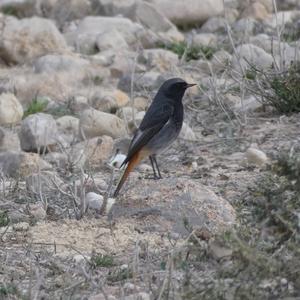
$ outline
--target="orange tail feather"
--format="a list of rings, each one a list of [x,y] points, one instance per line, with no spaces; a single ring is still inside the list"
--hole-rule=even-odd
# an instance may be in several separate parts
[[[113,197],[117,197],[118,194],[123,185],[128,177],[130,173],[135,167],[135,166],[139,164],[142,159],[148,155],[148,153],[149,152],[141,150],[143,151],[140,151],[133,156],[127,165],[127,166],[121,178],[113,195]]]

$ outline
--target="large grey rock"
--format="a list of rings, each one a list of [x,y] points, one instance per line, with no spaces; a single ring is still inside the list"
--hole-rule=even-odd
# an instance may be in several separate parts
[[[17,123],[22,120],[23,114],[23,110],[22,106],[14,95],[15,94],[6,93],[4,93],[0,95],[0,125],[14,124]]]
[[[157,9],[176,25],[202,24],[208,19],[214,16],[218,15],[222,13],[224,9],[222,0],[201,0],[203,1],[195,0],[184,0],[186,1],[178,0],[150,0],[149,2],[153,4]]]
[[[90,63],[86,60],[75,56],[65,55],[60,55],[50,54],[41,57],[34,61],[33,65],[35,73],[47,73],[61,71],[68,71],[83,68],[89,64]]]
[[[37,173],[44,170],[51,170],[51,166],[47,162],[40,158],[39,154],[31,153],[27,153],[19,151],[6,151],[0,153],[0,171],[6,176],[19,176],[24,177],[34,173]]]
[[[51,53],[62,53],[66,52],[67,48],[65,40],[52,21],[38,17],[34,17],[27,19],[23,19],[19,20],[11,16],[9,17],[0,17],[2,26],[0,45],[0,57],[8,63],[24,63],[43,55]]]
[[[96,44],[98,37],[105,33],[113,31],[118,31],[124,39],[128,45],[134,45],[142,34],[144,34],[144,30],[142,26],[128,19],[120,17],[116,18],[110,17],[100,17],[89,16],[81,20],[76,28],[69,28],[65,33],[65,37],[69,45],[75,47],[76,51],[87,54],[92,54],[98,51]]]
[[[56,123],[54,119],[51,115],[43,113],[38,113],[29,116],[23,120],[19,136],[20,137],[21,147],[24,151],[33,151],[40,150],[48,146],[55,145],[58,141],[58,132]]]
[[[125,125],[123,120],[114,115],[96,110],[96,109],[91,108],[84,110],[80,117],[80,134],[86,138],[90,138],[99,136],[106,135],[110,136],[114,138],[120,137],[126,135],[126,130]]]
[[[161,179],[158,185],[155,180],[140,179],[136,176],[132,176],[124,187],[120,196],[123,201],[117,201],[112,210],[113,217],[118,218],[121,216],[131,218],[135,216],[141,218],[151,215],[155,218],[155,223],[160,225],[156,227],[156,230],[165,232],[166,228],[184,235],[188,233],[184,224],[186,224],[194,229],[206,229],[213,234],[224,231],[227,228],[235,223],[235,212],[233,208],[227,201],[199,182],[185,178],[178,178],[174,177]]]
[[[236,49],[238,57],[234,55],[232,61],[233,68],[238,71],[241,71],[241,67],[245,70],[249,69],[251,68],[251,64],[260,69],[267,69],[271,67],[274,62],[274,61],[273,57],[262,49],[254,45],[250,44],[245,44],[238,46]]]

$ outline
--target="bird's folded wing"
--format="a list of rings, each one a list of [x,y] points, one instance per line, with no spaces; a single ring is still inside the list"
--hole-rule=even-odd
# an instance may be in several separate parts
[[[145,116],[131,143],[127,156],[125,160],[122,165],[123,165],[130,161],[130,159],[148,143],[164,126],[172,115],[173,111],[173,106],[165,105],[155,109],[155,111],[150,107]]]

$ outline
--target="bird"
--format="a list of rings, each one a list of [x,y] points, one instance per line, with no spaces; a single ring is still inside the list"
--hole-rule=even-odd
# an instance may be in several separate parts
[[[156,155],[169,147],[175,140],[178,136],[182,127],[184,115],[184,110],[182,101],[185,91],[196,84],[192,83],[188,83],[184,80],[180,78],[172,78],[165,81],[160,87],[131,141],[129,147],[127,155],[120,167],[127,165],[126,166],[125,170],[114,192],[113,197],[117,197],[123,185],[131,172],[141,161],[149,156],[155,179],[159,179],[162,178],[156,158]]]

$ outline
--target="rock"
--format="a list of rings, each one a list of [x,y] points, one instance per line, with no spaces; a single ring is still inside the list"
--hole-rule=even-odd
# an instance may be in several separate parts
[[[80,19],[84,17],[93,13],[92,9],[91,2],[87,0],[44,0],[39,2],[39,7],[38,12],[41,11],[44,17],[55,20],[58,25],[61,26],[70,21]]]
[[[251,113],[261,111],[263,107],[262,103],[254,96],[252,95],[242,100],[240,98],[240,101],[235,104],[234,107],[233,107],[236,112]],[[233,100],[233,98],[230,99]]]
[[[103,135],[105,136],[92,138],[79,143],[73,146],[70,155],[71,162],[75,165],[79,167],[83,167],[88,164],[89,166],[95,168],[100,166],[107,161],[108,161],[111,155],[113,147],[113,141],[111,137]]]
[[[164,72],[168,70],[174,70],[177,66],[179,62],[178,55],[168,50],[162,49],[147,49],[142,51],[142,52],[138,57],[138,62],[139,62],[147,66],[148,69],[155,70],[160,72]]]
[[[157,88],[159,87],[163,80],[160,73],[159,72],[149,71],[151,72],[147,72],[142,76],[138,75],[134,76],[133,81],[133,85],[134,91],[152,91]],[[118,88],[126,93],[130,94],[131,84],[131,74],[126,74],[120,78],[118,85]]]
[[[249,164],[253,164],[258,166],[260,167],[265,166],[268,162],[269,161],[267,155],[262,151],[258,149],[251,147],[249,148],[248,148],[245,155],[247,160]]]
[[[96,10],[97,11],[99,15],[108,16],[113,16],[120,15],[128,17],[134,11],[136,4],[137,0],[128,0],[124,1],[114,0],[98,0],[94,5],[94,10]]]
[[[35,60],[33,64],[34,70],[37,73],[48,73],[62,71],[74,71],[74,70],[86,67],[89,63],[87,60],[74,56],[67,55],[49,54],[44,56],[43,56]]]
[[[160,224],[159,228],[164,228],[162,232],[166,232],[166,228],[171,231],[176,232],[184,236],[188,233],[183,223],[189,224],[194,229],[206,227],[213,234],[222,232],[235,223],[235,212],[232,206],[224,199],[218,196],[211,190],[197,181],[184,178],[179,178],[173,177],[161,179],[158,185],[154,180],[139,179],[132,177],[123,188],[122,195],[122,201],[117,201],[112,210],[112,217],[119,219],[121,216],[129,218],[135,216],[142,218],[149,215],[154,214],[156,222]],[[130,208],[127,207],[130,203]]]
[[[145,28],[149,29],[156,34],[158,39],[162,37],[162,40],[174,42],[179,42],[184,40],[183,34],[179,32],[174,24],[168,20],[164,14],[159,11],[155,6],[148,2],[142,1],[137,1],[136,8],[131,18],[136,22],[141,23]],[[155,43],[150,41],[149,45]],[[146,43],[143,44],[146,46]]]
[[[87,258],[83,255],[81,254],[77,254],[73,256],[73,261],[74,261],[76,265],[80,265],[80,264],[85,262]]]
[[[70,102],[70,108],[73,113],[76,114],[80,112],[90,107],[89,106],[88,99],[86,97],[78,95],[73,97]]]
[[[224,18],[220,17],[215,17],[208,19],[202,26],[200,30],[203,33],[225,33],[226,31],[226,21]]]
[[[23,109],[17,98],[12,94],[8,93],[4,93],[0,95],[0,125],[4,125],[13,124],[17,123],[22,120],[23,114]]]
[[[213,241],[209,243],[209,250],[211,254],[215,259],[219,260],[226,257],[230,257],[233,253],[232,249],[221,246],[218,242],[214,241]]]
[[[42,159],[38,154],[34,153],[28,153],[20,152],[21,157],[21,161],[18,172],[21,177],[25,177],[30,175],[34,173],[38,173],[39,172],[52,170],[52,166]]]
[[[39,194],[52,193],[56,191],[57,191],[57,186],[61,187],[63,186],[63,182],[58,176],[56,173],[49,171],[42,171],[44,172],[34,173],[26,177],[26,187],[28,191],[34,194]]]
[[[250,18],[244,18],[239,20],[232,25],[232,29],[238,38],[241,39],[245,38],[245,36],[250,36],[255,34],[261,30],[261,23],[254,19]]]
[[[29,116],[24,119],[21,126],[20,134],[19,134],[21,145],[22,150],[27,151],[33,151],[42,150],[42,148],[57,144],[58,138],[58,132],[56,123],[54,119],[51,115],[43,113],[38,113]]]
[[[78,25],[75,29],[69,28],[65,33],[65,37],[69,45],[73,46],[76,50],[78,52],[86,54],[92,54],[97,52],[97,47],[96,43],[98,38],[102,34],[107,33],[112,31],[117,32],[121,35],[129,46],[133,46],[136,42],[137,44],[138,37],[144,34],[144,30],[142,26],[136,23],[134,23],[128,19],[120,17],[116,18],[111,17],[89,16],[79,21]]]
[[[71,116],[66,116],[68,115],[56,119],[56,121],[57,127],[61,137],[69,144],[70,144],[75,141],[77,136],[78,136],[79,120],[78,118]]]
[[[133,119],[133,115],[136,115],[138,112],[139,111],[135,108],[132,109],[132,107],[126,106],[119,109],[118,110],[116,114],[118,117],[122,119],[126,122],[127,122]]]
[[[46,161],[42,160],[38,154],[33,153],[29,153],[14,151],[8,151],[0,153],[0,169],[5,176],[14,177],[18,177],[18,176],[22,177],[29,176],[30,174],[45,170],[51,169],[51,165],[49,165]]]
[[[53,166],[59,169],[59,170],[63,170],[67,169],[69,162],[67,153],[54,152],[50,152],[45,155],[44,156],[44,160]]]
[[[247,17],[253,18],[257,20],[263,21],[264,20],[269,16],[269,13],[266,7],[261,3],[257,1],[255,1],[246,7],[244,11],[242,12],[241,17],[244,18],[249,18]]]
[[[223,13],[224,8],[223,5],[223,1],[219,0],[203,0],[205,1],[189,0],[184,1],[178,0],[151,0],[150,3],[152,3],[157,9],[160,12],[164,15],[176,25],[188,25],[203,24],[207,20],[212,17]]]
[[[64,53],[67,49],[65,40],[52,21],[38,17],[34,17],[27,19],[21,19],[19,20],[14,17],[8,16],[10,17],[2,17],[2,22],[3,26],[1,32],[2,32],[0,46],[0,56],[6,63],[24,63],[43,55],[51,53]]]
[[[103,196],[93,192],[90,192],[86,194],[85,198],[87,207],[91,209],[97,210],[101,211],[100,210],[103,204],[103,200],[104,200]]]
[[[9,151],[20,151],[21,149],[20,145],[20,141],[17,133],[15,133],[9,130],[4,130],[4,129],[0,127],[0,152]]]
[[[135,97],[133,103],[134,101],[134,107],[139,111],[143,111],[143,110],[145,111],[149,105],[149,99],[145,97],[139,96],[140,97]]]
[[[184,122],[183,123],[182,128],[179,135],[179,138],[189,141],[196,141],[197,139],[195,134],[193,130]]]
[[[274,62],[273,57],[262,49],[258,47],[251,44],[244,44],[239,46],[238,46],[236,50],[239,57],[233,56],[232,63],[234,69],[238,71],[240,71],[241,65],[244,70],[244,71],[250,68],[250,67],[249,63],[261,69],[267,69],[271,67]]]
[[[119,108],[124,106],[129,103],[129,98],[127,94],[122,91],[117,89],[117,90],[110,91],[112,90],[97,90],[92,97],[91,102],[92,107],[96,109],[101,111],[114,113]]]
[[[20,154],[20,152],[12,151],[8,151],[0,153],[0,168],[1,174],[2,172],[4,176],[14,176],[18,174],[18,170],[21,163],[22,157]]]
[[[126,135],[126,130],[125,126],[124,121],[114,115],[96,110],[92,108],[84,110],[80,117],[80,133],[82,137],[89,138],[105,135],[110,136],[114,138],[120,137]]]
[[[215,47],[217,43],[217,37],[215,34],[211,33],[198,33],[193,36],[192,41],[193,46],[200,47],[204,47],[202,46],[209,47]]]
[[[99,51],[102,51],[114,49],[118,50],[122,49],[123,50],[127,50],[129,47],[125,39],[120,32],[114,29],[113,30],[106,32],[102,33],[98,35],[96,41],[96,45]]]

